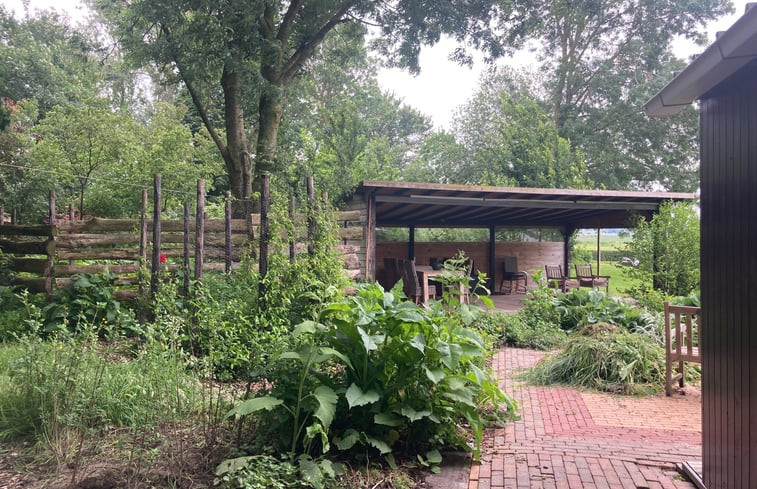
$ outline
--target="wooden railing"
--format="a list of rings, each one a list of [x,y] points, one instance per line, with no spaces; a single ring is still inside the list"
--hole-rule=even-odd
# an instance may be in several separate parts
[[[701,308],[688,306],[674,306],[665,301],[664,307],[666,343],[666,373],[665,390],[667,397],[672,394],[675,381],[680,389],[684,387],[686,374],[685,367],[686,362],[702,364],[698,341],[701,325]],[[674,375],[673,369],[678,370]]]

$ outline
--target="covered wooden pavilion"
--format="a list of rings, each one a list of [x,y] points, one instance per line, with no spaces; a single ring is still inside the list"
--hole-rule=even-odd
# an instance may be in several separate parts
[[[569,238],[576,229],[624,228],[633,214],[650,218],[664,201],[694,200],[695,194],[687,193],[525,188],[380,181],[363,181],[358,188],[354,206],[364,207],[366,217],[365,240],[365,276],[375,278],[377,269],[376,227],[401,227],[410,229],[406,250],[408,258],[416,258],[418,253],[415,241],[415,229],[424,227],[447,228],[484,228],[489,230],[488,249],[477,267],[482,270],[496,283],[499,256],[495,233],[498,228],[548,228],[561,230],[563,238],[558,261],[568,270],[569,254]]]

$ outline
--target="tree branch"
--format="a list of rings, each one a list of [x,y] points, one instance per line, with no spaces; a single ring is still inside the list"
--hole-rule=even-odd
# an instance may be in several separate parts
[[[322,26],[320,30],[313,35],[310,40],[298,48],[283,67],[281,78],[284,83],[288,83],[307,60],[310,56],[315,48],[321,43],[327,34],[339,24],[350,20],[345,18],[346,13],[357,3],[357,0],[345,0],[328,21]]]
[[[201,101],[198,92],[189,78],[181,63],[177,54],[172,40],[170,31],[167,26],[162,25],[161,30],[167,38],[171,47],[171,56],[182,80],[185,84],[192,100],[203,122],[211,137],[221,153],[225,161],[228,156],[228,149],[214,127],[208,115],[207,110]]]
[[[283,48],[286,46],[299,10],[303,4],[303,0],[292,0],[288,9],[284,16],[278,31],[277,39],[281,42]]]

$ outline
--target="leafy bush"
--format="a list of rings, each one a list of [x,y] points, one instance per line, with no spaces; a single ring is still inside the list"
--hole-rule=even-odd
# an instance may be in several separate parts
[[[530,382],[543,385],[554,384],[563,384],[576,385],[623,393],[636,393],[658,391],[664,384],[664,372],[665,358],[664,349],[647,336],[628,332],[619,327],[603,323],[589,324],[572,335],[561,352],[546,357],[526,373],[526,377]]]
[[[506,343],[513,346],[543,350],[550,350],[558,346],[563,343],[567,336],[565,332],[556,325],[528,315],[522,312],[515,314],[504,314],[503,328],[504,336]]]
[[[314,321],[305,321],[294,330],[301,347],[279,357],[274,385],[255,398],[242,402],[230,414],[242,415],[269,409],[262,424],[282,449],[288,450],[293,461],[298,453],[300,466],[314,463],[310,456],[329,452],[332,443],[340,450],[356,450],[366,453],[376,450],[392,463],[392,453],[400,449],[417,453],[448,446],[469,449],[465,433],[469,426],[475,441],[474,455],[478,455],[487,418],[479,411],[480,404],[493,404],[500,415],[511,415],[516,405],[498,387],[496,381],[484,371],[485,348],[481,339],[474,331],[460,324],[461,318],[451,318],[440,302],[425,311],[411,302],[398,300],[399,287],[389,292],[376,285],[362,285],[354,297],[326,305]]]
[[[642,310],[634,307],[616,298],[610,297],[596,289],[590,290],[576,289],[566,294],[558,293],[552,302],[560,319],[560,326],[566,330],[573,330],[585,325],[604,322],[624,327],[629,330],[633,330],[642,323]]]
[[[117,276],[106,271],[99,274],[81,274],[76,277],[71,287],[59,288],[51,298],[49,304],[43,308],[45,319],[44,332],[49,333],[67,327],[71,331],[79,331],[84,326],[94,326],[99,332],[106,332],[115,327],[126,327],[134,325],[134,319],[130,312],[122,309],[119,301],[115,299],[114,287]]]
[[[29,294],[27,290],[16,292],[11,288],[4,288],[0,287],[0,343],[17,340],[18,338],[31,331],[31,327],[28,322],[32,319],[30,314],[32,309],[37,310],[42,306],[45,296],[36,294]]]
[[[700,221],[693,202],[665,202],[661,206],[650,222],[640,217],[633,224],[633,237],[628,246],[629,254],[640,261],[639,267],[627,267],[627,273],[633,278],[639,279],[644,283],[654,283],[656,287],[666,294],[684,296],[700,287]]]

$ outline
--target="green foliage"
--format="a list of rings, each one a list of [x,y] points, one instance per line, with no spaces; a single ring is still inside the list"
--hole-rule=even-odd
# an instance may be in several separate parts
[[[642,310],[634,307],[616,298],[609,297],[603,292],[597,289],[590,290],[582,289],[575,289],[566,294],[558,293],[553,300],[553,304],[560,317],[560,326],[565,330],[574,330],[582,327],[587,324],[607,323],[619,326],[631,331],[643,323],[642,316]]]
[[[520,312],[516,314],[502,314],[502,326],[503,340],[509,345],[525,348],[530,348],[542,350],[550,350],[562,344],[566,338],[566,333],[555,324],[531,317],[526,313]]]
[[[151,341],[146,342],[132,358],[124,358],[109,347],[86,340],[62,339],[43,340],[35,335],[25,336],[19,343],[0,345],[0,438],[5,440],[21,437],[29,437],[45,444],[62,460],[77,448],[74,444],[78,438],[106,426],[150,427],[158,423],[183,417],[196,408],[199,398],[199,384],[184,372],[184,362],[179,351],[154,348]]]
[[[114,287],[117,276],[106,271],[100,274],[81,274],[75,277],[73,284],[69,287],[58,289],[42,311],[44,315],[44,333],[50,333],[66,327],[71,331],[81,331],[86,328],[93,327],[101,334],[107,333],[114,328],[126,329],[134,325],[134,318],[130,311],[122,309],[120,302],[115,299]]]
[[[561,352],[546,357],[526,373],[527,380],[537,384],[561,384],[576,385],[623,393],[640,393],[658,391],[664,383],[665,354],[663,348],[645,335],[631,333],[618,327],[603,323],[598,323],[585,326],[571,337]]]
[[[225,489],[285,489],[306,488],[310,486],[299,479],[299,475],[295,466],[288,462],[283,462],[272,456],[266,455],[254,455],[225,460],[216,468],[215,473],[217,477],[214,482],[216,486]]]
[[[43,304],[44,296],[36,294],[29,294],[27,290],[17,292],[11,288],[4,287],[0,287],[0,343],[14,341],[21,337],[33,329],[34,318],[39,309]]]
[[[700,284],[700,222],[694,203],[686,202],[665,202],[649,222],[639,217],[635,223],[632,241],[628,245],[629,253],[640,261],[639,267],[628,267],[628,274],[646,284],[652,283],[666,295],[685,296],[698,289]]]
[[[463,433],[466,423],[473,434],[475,441],[474,454],[478,454],[486,420],[478,409],[481,404],[493,404],[502,415],[511,415],[515,405],[497,386],[495,380],[485,373],[483,364],[485,349],[482,338],[450,317],[440,303],[426,311],[410,302],[399,302],[397,295],[400,290],[384,291],[379,285],[361,285],[354,296],[344,301],[325,305],[315,321],[305,321],[296,328],[295,334],[301,342],[298,350],[280,355],[274,377],[276,382],[264,395],[242,402],[230,414],[244,414],[264,410],[265,421],[261,423],[277,443],[283,443],[292,460],[298,454],[317,456],[328,451],[333,444],[340,450],[382,454],[392,463],[392,454],[404,449],[417,453],[425,449],[450,446],[469,449]]]

